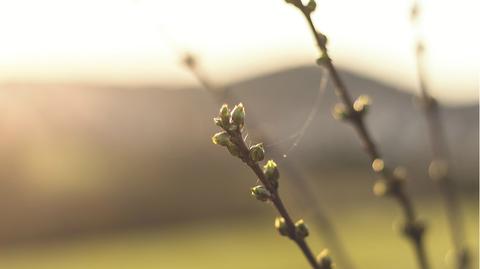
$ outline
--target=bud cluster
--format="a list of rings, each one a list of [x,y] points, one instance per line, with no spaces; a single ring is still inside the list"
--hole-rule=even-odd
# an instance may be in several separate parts
[[[241,131],[244,125],[245,111],[242,103],[238,103],[231,111],[226,104],[222,105],[219,112],[219,116],[214,118],[214,123],[218,126],[225,130],[216,134],[212,138],[212,142],[215,144],[226,147],[233,156],[240,157],[240,151],[237,145],[232,141],[231,132],[237,131]]]
[[[220,110],[218,117],[214,117],[215,124],[224,130],[212,136],[213,143],[227,148],[231,154],[238,157],[250,167],[259,178],[262,184],[254,186],[250,190],[251,195],[256,199],[263,202],[271,201],[282,216],[275,218],[275,228],[282,236],[286,236],[300,244],[309,234],[309,229],[302,218],[293,224],[290,217],[286,212],[279,197],[278,192],[280,174],[277,164],[272,160],[268,160],[262,167],[258,164],[265,159],[265,152],[263,144],[259,143],[249,147],[246,144],[242,132],[245,122],[245,109],[241,103],[230,110],[227,105],[223,105]],[[329,264],[325,257],[320,264]],[[331,267],[322,267],[322,269],[328,269]]]
[[[371,104],[371,99],[366,95],[361,95],[353,102],[352,107],[348,107],[343,103],[337,103],[334,107],[332,111],[332,114],[335,119],[340,120],[350,120],[357,117],[362,116],[364,116],[367,112]]]
[[[245,110],[243,105],[244,104],[240,103],[234,107],[231,111],[226,104],[222,105],[221,110],[220,108],[219,116],[214,118],[215,124],[220,127],[227,131],[233,131],[240,130],[244,127],[245,114]]]
[[[389,178],[385,179],[383,178],[376,181],[373,187],[373,191],[375,195],[380,197],[394,194],[399,192],[403,186],[406,180],[406,169],[402,167],[398,167],[394,169],[392,174],[387,174],[385,165],[384,161],[381,159],[375,159],[372,163],[372,168],[375,172],[383,174]]]
[[[289,230],[286,222],[284,218],[282,217],[277,217],[275,220],[275,229],[278,231],[280,235],[284,236],[288,236],[293,239],[293,238],[302,239],[306,238],[309,234],[309,230],[303,219],[298,220],[294,225],[294,229],[295,233],[294,235],[289,234]]]
[[[225,130],[213,135],[212,140],[213,143],[227,148],[232,155],[240,158],[251,165],[255,165],[259,162],[263,161],[265,157],[265,150],[262,142],[248,148],[248,153],[245,149],[241,152],[240,147],[243,148],[245,147],[237,143],[244,143],[241,132],[245,122],[245,111],[244,106],[240,103],[231,110],[229,108],[225,103],[220,109],[218,117],[214,117],[215,124]],[[269,160],[263,167],[263,171],[264,177],[267,182],[267,186],[258,185],[251,189],[251,195],[261,201],[267,201],[271,199],[271,191],[278,189],[278,180],[280,176],[277,165],[273,160]]]
[[[276,190],[277,190],[279,185],[278,180],[280,176],[277,165],[273,160],[269,160],[263,167],[263,173],[265,178],[270,186]],[[251,193],[253,197],[260,201],[267,201],[271,199],[272,195],[270,191],[265,187],[261,185],[257,185],[251,189]],[[252,155],[252,150],[250,150],[250,158],[255,161],[254,157]]]

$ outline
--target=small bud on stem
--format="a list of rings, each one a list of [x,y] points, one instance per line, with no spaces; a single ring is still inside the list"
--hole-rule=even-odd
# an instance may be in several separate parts
[[[354,102],[353,107],[355,111],[362,115],[366,113],[371,104],[371,99],[366,95],[360,95]]]
[[[332,269],[333,267],[332,258],[331,260],[330,254],[328,249],[323,249],[317,257],[317,262],[322,269]]]
[[[261,161],[264,159],[265,153],[263,146],[263,143],[260,143],[250,147],[249,156],[252,161],[257,162]]]
[[[279,171],[277,167],[277,165],[273,160],[269,160],[264,166],[263,169],[264,167],[263,171],[267,180],[276,188],[278,188],[278,180],[280,176]]]
[[[346,120],[350,118],[350,115],[347,107],[342,103],[337,103],[334,107],[332,111],[332,113],[333,117],[337,120]]]
[[[288,228],[284,218],[282,217],[277,217],[275,220],[275,227],[277,231],[278,231],[280,235],[284,236],[288,236]]]
[[[245,112],[244,107],[242,103],[239,103],[239,104],[235,106],[231,113],[231,123],[237,126],[241,129],[243,127],[245,118]]]
[[[303,219],[301,219],[295,223],[295,228],[296,236],[300,238],[304,238],[308,236],[309,234],[309,230]]]
[[[267,201],[271,198],[271,194],[265,187],[261,185],[257,185],[251,189],[251,195],[257,199],[257,200],[265,202],[266,201]]]

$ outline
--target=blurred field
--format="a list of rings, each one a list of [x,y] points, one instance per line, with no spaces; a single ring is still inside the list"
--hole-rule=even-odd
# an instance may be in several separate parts
[[[128,268],[248,268],[254,269],[267,268],[309,268],[300,253],[292,243],[276,234],[270,221],[274,215],[266,215],[216,221],[195,222],[161,230],[145,230],[99,236],[83,237],[79,241],[75,239],[0,250],[0,268],[23,269]],[[336,218],[342,236],[345,240],[359,268],[385,268],[394,269],[415,268],[412,251],[406,241],[398,237],[392,230],[392,220],[396,219],[397,211],[393,201],[378,200],[374,203],[366,203],[358,208],[345,208]],[[427,236],[429,255],[436,269],[449,268],[445,258],[449,243],[441,207],[433,200],[421,202],[423,215],[431,224]],[[473,248],[473,253],[478,253],[478,205],[476,197],[472,197],[465,204],[467,223],[468,244]],[[323,246],[314,227],[311,224],[312,236],[308,239],[315,249],[320,250]],[[474,259],[478,268],[478,255]]]

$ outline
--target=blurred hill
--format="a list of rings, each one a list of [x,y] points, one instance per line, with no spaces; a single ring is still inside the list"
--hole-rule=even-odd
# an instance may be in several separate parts
[[[256,214],[261,211],[248,194],[249,187],[255,183],[253,175],[225,152],[210,143],[210,136],[217,131],[211,120],[219,108],[205,91],[198,89],[169,90],[157,86],[134,88],[57,85],[3,85],[0,92],[0,177],[0,209],[3,214],[0,224],[0,240],[2,244],[107,230],[122,229],[147,225],[162,226],[178,222],[210,218],[225,218],[240,214]],[[332,119],[330,111],[336,101],[330,84],[319,102],[315,103],[320,79],[318,68],[300,67],[230,85],[228,91],[246,105],[248,118],[254,117],[270,139],[266,141],[267,149],[275,147],[288,157],[274,156],[280,163],[292,161],[300,163],[302,171],[317,184],[325,207],[354,204],[371,197],[370,191],[373,180],[359,142],[350,127]],[[373,103],[367,122],[388,163],[404,165],[410,169],[413,180],[411,184],[418,196],[434,193],[425,175],[430,155],[424,118],[412,97],[404,92],[362,77],[343,72],[342,76],[355,96],[366,93],[372,97]],[[478,197],[478,105],[466,107],[442,107],[453,164],[453,174],[466,195]],[[293,140],[289,138],[302,127],[313,106],[320,108],[297,146],[290,150]],[[249,136],[255,143],[258,131],[251,127]]]

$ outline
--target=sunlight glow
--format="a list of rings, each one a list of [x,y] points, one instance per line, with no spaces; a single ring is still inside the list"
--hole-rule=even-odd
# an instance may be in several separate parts
[[[303,19],[294,8],[287,6],[283,0],[250,0],[238,1],[204,0],[200,1],[134,0],[5,0],[0,2],[0,83],[56,83],[127,84],[137,85],[162,84],[178,86],[192,85],[194,81],[179,63],[179,54],[185,50],[190,50],[199,55],[205,67],[219,83],[226,83],[297,65],[312,64],[317,54],[312,39]],[[356,0],[318,0],[319,7],[314,19],[330,39],[330,47],[335,60],[341,67],[403,88],[416,90],[413,51],[413,31],[408,18],[410,1]],[[479,39],[476,33],[478,1],[470,0],[423,0],[421,30],[427,42],[429,78],[435,94],[441,96],[443,101],[455,103],[472,103],[478,100]]]

